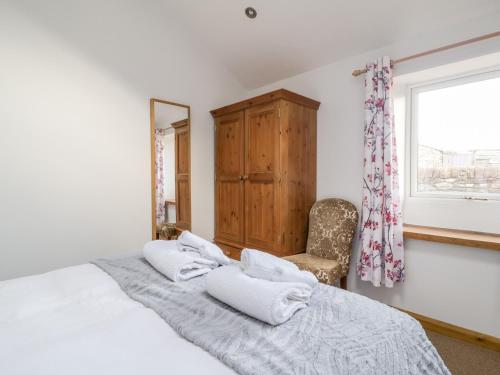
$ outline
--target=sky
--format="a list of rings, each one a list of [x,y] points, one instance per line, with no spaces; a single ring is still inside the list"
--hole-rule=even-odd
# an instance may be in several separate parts
[[[477,149],[500,149],[500,77],[446,88],[418,93],[418,110],[419,144],[430,146],[445,151],[465,151]]]

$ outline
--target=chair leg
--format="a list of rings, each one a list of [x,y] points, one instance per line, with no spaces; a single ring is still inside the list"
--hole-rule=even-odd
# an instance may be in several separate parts
[[[345,276],[340,278],[340,288],[345,289],[343,290],[347,290],[347,276]]]

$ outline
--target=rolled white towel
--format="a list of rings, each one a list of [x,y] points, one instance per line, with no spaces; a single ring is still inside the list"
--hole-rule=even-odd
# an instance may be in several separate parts
[[[244,273],[252,277],[278,282],[298,282],[307,284],[312,288],[316,288],[318,281],[315,275],[308,271],[302,271],[293,263],[265,252],[253,249],[243,249],[241,255],[241,261]]]
[[[216,261],[220,265],[226,265],[230,264],[230,260],[223,252],[219,247],[211,242],[204,239],[194,234],[189,231],[185,230],[181,234],[178,239],[178,246],[180,251],[193,251],[198,252],[200,256],[205,258]]]
[[[241,262],[244,268],[253,267],[257,267],[269,269],[273,269],[277,267],[282,268],[287,268],[293,270],[299,270],[299,268],[293,263],[284,259],[277,257],[273,255],[259,250],[246,248],[241,251]]]
[[[143,249],[144,258],[158,271],[173,281],[184,281],[205,274],[218,266],[217,262],[200,257],[196,253],[184,252],[180,252],[177,247],[177,241],[151,241],[146,244]]]
[[[307,285],[302,283],[276,282],[250,277],[244,273],[237,264],[218,268],[209,273],[207,277],[207,292],[215,298],[248,315],[272,325],[278,325],[283,323],[290,319],[297,311],[306,307],[310,299],[313,290]]]

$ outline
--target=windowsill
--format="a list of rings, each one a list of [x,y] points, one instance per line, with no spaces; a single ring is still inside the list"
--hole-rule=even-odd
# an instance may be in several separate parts
[[[423,226],[408,224],[404,224],[403,229],[405,239],[412,239],[429,241],[464,246],[494,250],[500,250],[500,234],[495,234],[451,229]]]

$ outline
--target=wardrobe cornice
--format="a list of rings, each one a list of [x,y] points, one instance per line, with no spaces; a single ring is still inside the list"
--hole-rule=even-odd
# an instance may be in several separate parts
[[[213,117],[217,117],[234,112],[237,112],[251,107],[257,105],[277,100],[282,99],[316,110],[318,110],[321,103],[320,102],[285,89],[279,89],[274,91],[248,99],[235,103],[210,111]]]

